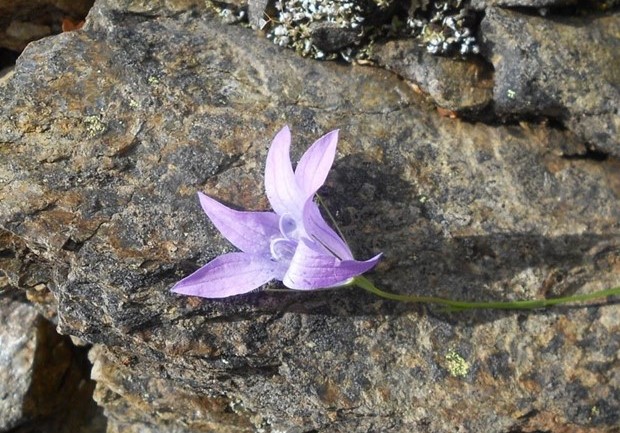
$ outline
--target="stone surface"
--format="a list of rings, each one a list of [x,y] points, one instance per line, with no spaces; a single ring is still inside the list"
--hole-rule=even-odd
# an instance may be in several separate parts
[[[431,55],[417,40],[397,40],[378,45],[374,48],[372,57],[381,65],[393,71],[419,87],[421,91],[429,95],[433,102],[439,106],[450,110],[470,112],[478,112],[488,106],[492,99],[493,91],[492,71],[487,65],[478,60],[472,59],[466,61]]]
[[[24,245],[47,272],[42,282],[57,297],[59,330],[97,344],[90,354],[97,383],[96,399],[106,410],[112,432],[354,432],[555,431],[614,432],[620,420],[620,326],[617,303],[601,307],[563,308],[533,313],[444,314],[434,308],[397,304],[354,290],[301,293],[261,292],[216,302],[169,294],[174,282],[222,252],[233,249],[206,220],[197,203],[197,189],[246,209],[265,209],[261,174],[272,135],[286,123],[293,129],[295,159],[318,135],[341,127],[338,158],[322,193],[359,259],[384,251],[385,259],[369,277],[387,290],[468,299],[518,299],[588,292],[620,284],[620,162],[616,159],[566,158],[566,149],[581,148],[570,133],[542,125],[492,126],[442,118],[397,75],[379,69],[307,61],[241,28],[222,26],[198,6],[163,8],[160,3],[110,1],[97,3],[85,28],[29,45],[0,93],[0,225]]]
[[[0,346],[2,350],[0,354],[0,431],[6,431],[23,422],[24,414],[24,400],[29,390],[32,377],[31,373],[36,343],[36,323],[38,316],[35,309],[25,304],[21,304],[0,298]]]
[[[474,9],[483,10],[487,8],[499,6],[499,7],[526,8],[530,8],[535,9],[553,7],[566,7],[573,6],[579,3],[577,0],[472,0],[471,5]]]
[[[385,33],[380,29],[391,27],[388,23],[400,13],[400,19],[406,19],[403,2],[396,0],[359,0],[351,2],[336,0],[299,0],[277,1],[251,0],[249,7],[250,24],[259,28],[265,28],[267,37],[279,46],[292,48],[300,55],[317,59],[342,59],[349,62],[361,54],[359,48],[380,33]],[[268,26],[261,25],[266,21],[270,22]]]
[[[274,1],[270,0],[248,0],[247,4],[248,16],[248,20],[250,25],[255,29],[262,29],[271,16],[275,16],[276,10],[274,5]]]
[[[93,433],[105,431],[105,422],[91,399],[94,384],[87,379],[89,367],[85,362],[81,362],[77,351],[70,345],[68,337],[62,337],[55,332],[53,325],[42,318],[35,308],[19,299],[13,290],[9,296],[0,297],[0,432],[10,431],[16,433],[43,431],[66,432],[86,432]]]
[[[117,357],[103,346],[95,346],[90,352],[90,358],[93,363],[92,377],[98,382],[95,396],[96,402],[105,407],[108,420],[108,433],[136,433],[169,431],[180,432],[207,432],[252,431],[253,424],[241,410],[235,410],[235,404],[223,396],[214,397],[186,386],[181,383],[152,375],[150,369],[159,369],[158,363],[150,361],[148,370],[143,363],[140,368],[145,374],[136,373],[136,357],[131,355]]]
[[[56,301],[48,287],[52,280],[52,267],[49,262],[42,260],[40,256],[29,249],[23,240],[7,231],[0,229],[0,293],[4,292],[9,293],[16,288],[21,289],[25,294],[26,299],[32,303],[39,313],[52,322],[56,322],[57,305]]]
[[[310,34],[310,39],[315,46],[320,50],[328,53],[337,52],[345,48],[359,43],[361,39],[360,31],[356,29],[341,28],[337,24],[326,22],[324,23],[313,23],[308,26]]]
[[[483,10],[490,7],[519,8],[530,13],[538,13],[543,16],[559,13],[563,15],[573,14],[578,15],[585,15],[598,12],[604,12],[614,10],[620,3],[618,0],[471,0],[470,6],[478,10]]]
[[[605,16],[544,18],[498,8],[489,8],[480,26],[484,54],[495,68],[493,97],[495,110],[500,114],[521,116],[532,115],[548,116],[559,120],[593,147],[610,154],[620,157],[620,115],[618,111],[620,96],[620,35],[620,13],[616,12]]]
[[[5,48],[15,51],[22,51],[29,42],[53,34],[60,33],[62,29],[63,19],[82,20],[92,6],[94,0],[0,0],[0,48]]]

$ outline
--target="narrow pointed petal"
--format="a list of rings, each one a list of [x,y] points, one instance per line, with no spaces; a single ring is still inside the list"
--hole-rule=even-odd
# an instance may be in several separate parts
[[[338,129],[325,135],[319,139],[304,153],[297,166],[295,172],[295,177],[299,186],[304,194],[306,198],[313,196],[316,192],[324,183],[334,161],[338,139]]]
[[[304,207],[303,218],[303,222],[305,230],[309,238],[315,241],[327,249],[333,255],[342,260],[353,260],[353,255],[345,241],[332,229],[324,219],[316,203],[309,199]]]
[[[305,201],[295,178],[290,159],[290,145],[291,139],[290,130],[286,126],[275,136],[268,153],[265,170],[265,187],[267,196],[274,211],[279,215],[289,214],[296,218],[300,216]]]
[[[266,257],[237,252],[219,256],[176,284],[171,290],[172,292],[187,295],[208,298],[222,298],[249,292],[278,277],[277,264]]]
[[[300,290],[313,290],[341,285],[346,283],[350,278],[359,275],[369,270],[377,264],[382,254],[380,254],[369,260],[365,261],[347,260],[341,261],[330,255],[323,254],[320,247],[316,246],[303,239],[298,245],[297,249],[289,267],[283,279],[284,285],[291,289]]]
[[[199,192],[198,194],[202,208],[215,226],[227,240],[242,251],[247,253],[260,254],[268,254],[270,239],[274,236],[279,235],[279,218],[274,212],[251,212],[234,210]]]

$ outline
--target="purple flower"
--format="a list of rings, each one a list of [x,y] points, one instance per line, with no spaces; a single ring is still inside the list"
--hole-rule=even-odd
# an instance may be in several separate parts
[[[347,245],[325,221],[313,199],[316,192],[323,184],[334,161],[339,131],[332,131],[315,142],[302,157],[294,172],[291,164],[289,153],[291,137],[289,128],[285,126],[275,137],[268,154],[265,171],[265,185],[267,196],[275,212],[255,212],[234,210],[203,194],[198,193],[202,208],[222,235],[241,251],[221,255],[176,284],[171,291],[177,293],[208,298],[221,298],[249,292],[274,279],[282,281],[287,288],[298,290],[311,290],[346,285],[353,278],[371,269],[379,261],[381,253],[368,261],[356,261]]]

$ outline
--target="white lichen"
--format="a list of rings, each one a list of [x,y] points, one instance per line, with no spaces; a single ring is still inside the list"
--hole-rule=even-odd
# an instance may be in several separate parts
[[[350,62],[368,59],[371,45],[377,41],[393,38],[411,37],[420,39],[426,46],[427,51],[435,55],[466,56],[478,54],[480,49],[475,36],[476,17],[465,0],[411,0],[411,4],[394,0],[275,0],[273,11],[259,20],[258,27],[277,45],[294,49],[299,55],[323,60],[340,59]],[[342,29],[357,36],[330,51],[318,47],[312,31],[324,25]],[[246,18],[243,12],[214,7],[225,22],[235,22]]]
[[[332,23],[343,29],[359,29],[366,19],[364,2],[352,0],[277,0],[275,6],[277,13],[275,17],[271,17],[272,26],[266,34],[276,45],[292,48],[300,55],[313,57],[319,59],[333,59],[338,57],[338,53],[326,53],[313,44],[311,37],[310,24],[315,23]],[[384,2],[390,0],[378,0]]]
[[[479,53],[480,49],[474,34],[473,27],[475,23],[473,12],[465,5],[463,0],[440,0],[431,3],[427,9],[421,7],[420,12],[407,20],[407,27],[413,36],[419,35],[426,44],[427,51],[432,54],[441,55],[452,55],[457,54],[464,56]],[[427,20],[422,16],[428,15]]]

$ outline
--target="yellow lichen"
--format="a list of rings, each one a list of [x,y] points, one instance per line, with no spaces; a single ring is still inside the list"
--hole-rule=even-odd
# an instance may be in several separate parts
[[[104,132],[106,128],[106,124],[102,122],[98,116],[91,115],[84,118],[84,122],[86,125],[86,129],[88,137],[94,137]]]
[[[469,373],[470,365],[464,358],[455,351],[451,349],[448,352],[445,357],[446,367],[450,374],[454,377],[465,377]]]

